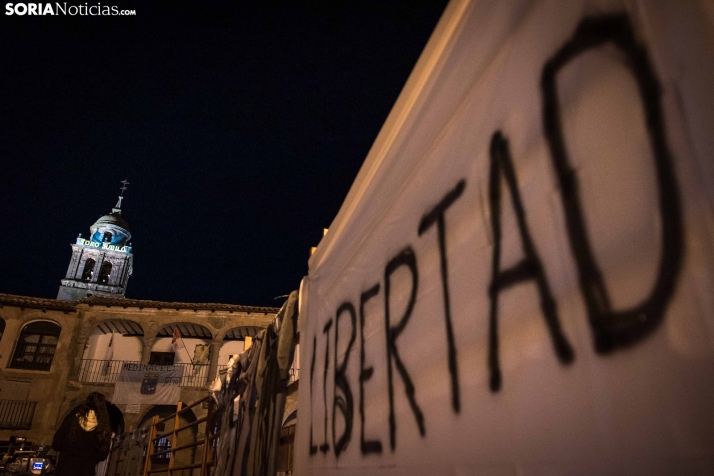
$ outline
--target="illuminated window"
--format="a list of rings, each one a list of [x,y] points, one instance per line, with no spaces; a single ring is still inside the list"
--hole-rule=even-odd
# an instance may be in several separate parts
[[[102,265],[100,271],[98,282],[102,284],[107,284],[109,281],[110,273],[111,275],[112,266],[111,262],[105,261]]]
[[[168,464],[170,459],[170,454],[172,453],[164,452],[171,449],[171,444],[167,437],[163,437],[158,440],[154,442],[154,453],[151,458],[153,464]],[[159,452],[162,452],[162,454],[154,454]]]
[[[93,275],[95,263],[94,259],[90,258],[86,260],[84,268],[82,275],[82,281],[91,281]]]

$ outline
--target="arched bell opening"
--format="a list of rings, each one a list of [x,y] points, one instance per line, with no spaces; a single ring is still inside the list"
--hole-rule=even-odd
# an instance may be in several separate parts
[[[112,263],[106,260],[102,265],[100,270],[98,279],[98,283],[103,284],[108,284],[110,279],[112,268]]]
[[[94,273],[94,268],[96,263],[94,259],[88,258],[85,262],[81,278],[82,281],[90,282],[92,278]]]

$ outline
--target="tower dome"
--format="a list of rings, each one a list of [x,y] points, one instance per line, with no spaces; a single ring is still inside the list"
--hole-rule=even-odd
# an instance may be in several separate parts
[[[57,299],[62,300],[78,300],[91,295],[95,295],[111,297],[124,297],[128,279],[133,271],[133,261],[132,248],[129,243],[131,236],[128,224],[121,214],[121,202],[128,183],[125,179],[121,189],[122,193],[116,205],[110,213],[99,218],[90,228],[90,240],[83,239],[80,235],[72,245],[72,255],[66,277],[62,280]]]
[[[131,238],[131,234],[129,230],[129,226],[125,219],[121,216],[121,212],[119,208],[114,208],[110,214],[100,217],[90,228],[90,236],[91,241],[99,243],[108,243],[115,246],[125,246]]]

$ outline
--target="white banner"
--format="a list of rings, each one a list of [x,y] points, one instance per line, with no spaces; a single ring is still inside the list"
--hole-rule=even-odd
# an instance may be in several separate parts
[[[183,375],[183,366],[172,366],[128,363],[124,363],[122,367],[115,386],[114,393],[111,401],[115,404],[138,404],[175,405],[180,399],[180,386]]]
[[[538,475],[629,474],[714,474],[714,31],[714,10],[708,1],[487,1],[455,0],[450,3],[367,158],[340,211],[314,255],[301,294],[301,367],[295,461],[297,475],[420,474]]]

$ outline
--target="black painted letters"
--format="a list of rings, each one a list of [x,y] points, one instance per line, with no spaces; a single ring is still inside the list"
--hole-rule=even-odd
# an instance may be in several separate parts
[[[324,367],[323,386],[324,415],[324,443],[319,448],[321,452],[326,453],[329,451],[329,445],[327,441],[328,412],[327,411],[327,370],[329,363],[329,332],[332,325],[332,319],[329,319],[323,329],[323,333],[326,334],[326,346]]]
[[[581,22],[573,37],[544,67],[542,78],[544,131],[550,147],[553,163],[558,176],[571,249],[577,263],[580,287],[586,303],[590,323],[593,330],[595,347],[598,352],[605,353],[636,342],[654,330],[662,320],[668,303],[673,295],[683,256],[683,235],[679,195],[665,134],[660,101],[660,88],[645,48],[636,43],[627,15],[620,14],[596,18],[587,18]],[[559,112],[556,78],[558,71],[570,61],[588,49],[600,46],[610,41],[624,52],[637,82],[647,121],[647,128],[654,157],[660,194],[659,203],[662,226],[662,259],[656,283],[650,295],[636,307],[622,311],[612,310],[602,276],[591,250],[581,208],[576,173],[570,166],[565,148]]]
[[[437,228],[440,257],[442,283],[448,350],[448,365],[451,378],[452,400],[452,407],[457,414],[460,410],[460,396],[458,378],[457,356],[454,339],[450,308],[450,298],[449,293],[446,248],[446,228],[444,215],[446,211],[463,193],[465,186],[465,180],[461,180],[435,207],[424,215],[419,226],[419,232],[420,236],[436,222]]]
[[[664,128],[659,85],[645,48],[637,44],[627,16],[620,14],[584,19],[573,36],[543,68],[541,80],[543,99],[543,124],[554,167],[558,177],[570,245],[578,269],[580,289],[584,297],[596,350],[602,354],[637,342],[657,328],[674,293],[683,258],[683,230],[680,199]],[[662,257],[656,282],[649,296],[634,308],[620,311],[612,309],[603,278],[591,249],[579,195],[576,173],[570,166],[565,148],[557,92],[557,74],[564,66],[584,52],[609,42],[622,50],[637,81],[644,110],[656,169],[662,230]],[[499,359],[498,324],[498,300],[502,291],[525,282],[535,284],[540,298],[540,306],[558,359],[565,364],[574,361],[574,353],[560,326],[557,306],[529,230],[507,139],[497,130],[490,142],[489,202],[493,238],[492,277],[488,292],[490,300],[489,321],[489,350],[490,390],[495,392],[501,389],[502,381]],[[386,335],[390,446],[393,453],[396,447],[396,427],[393,368],[395,367],[404,386],[405,394],[421,435],[426,436],[424,415],[416,400],[416,388],[398,352],[397,341],[409,322],[416,302],[419,278],[416,256],[411,246],[407,246],[387,263],[384,272],[384,319]],[[332,409],[332,441],[337,459],[346,450],[351,440],[354,420],[354,399],[347,376],[348,362],[357,331],[357,314],[352,302],[346,301],[339,306],[335,317],[334,394]],[[446,238],[446,212],[464,193],[466,182],[462,179],[419,221],[418,234],[422,236],[435,225],[438,243],[451,389],[451,407],[456,414],[460,412],[460,393],[458,363],[451,310]],[[365,304],[380,293],[380,283],[360,294],[359,321],[360,355],[359,376],[360,450],[362,455],[383,453],[382,441],[365,439],[365,409],[364,384],[373,377],[374,367],[365,367]],[[502,248],[502,180],[511,196],[524,258],[512,267],[501,270]],[[322,331],[326,342],[323,380],[324,422],[324,444],[314,445],[312,422],[310,429],[310,455],[329,452],[328,435],[327,383],[330,352],[330,330],[334,319],[328,319]],[[402,266],[411,273],[411,288],[405,311],[399,320],[390,315],[394,275]],[[346,312],[352,325],[349,341],[342,362],[338,362],[339,320]],[[312,397],[318,339],[314,336],[310,372],[310,392]],[[340,413],[346,424],[341,435],[336,434],[336,415]]]
[[[364,329],[365,317],[364,308],[367,301],[374,297],[379,293],[380,286],[378,282],[373,287],[361,294],[360,301],[360,366],[359,385],[361,428],[360,435],[360,447],[363,455],[371,453],[382,454],[382,443],[378,440],[374,440],[366,441],[364,434],[365,419],[364,406],[364,383],[371,378],[373,371],[372,367],[365,368],[364,335]]]
[[[494,247],[492,265],[492,280],[489,291],[490,299],[489,351],[490,387],[493,392],[500,390],[502,380],[498,356],[498,335],[497,322],[499,293],[506,288],[527,280],[535,280],[540,296],[540,303],[558,358],[565,363],[571,363],[574,357],[572,349],[561,330],[557,314],[557,304],[551,292],[545,276],[542,264],[533,244],[525,219],[525,212],[520,196],[507,142],[499,131],[493,135],[490,147],[491,161],[489,179],[489,196]],[[501,244],[501,173],[504,176],[512,198],[525,257],[518,264],[506,270],[500,270]]]
[[[345,374],[348,363],[350,353],[356,337],[356,312],[354,306],[349,302],[345,302],[338,308],[335,319],[335,383],[335,392],[333,400],[333,409],[332,426],[333,444],[336,457],[339,457],[340,453],[345,450],[351,438],[353,423],[353,410],[354,406],[352,392]],[[351,336],[345,354],[343,362],[339,365],[337,358],[339,335],[339,320],[341,315],[346,312],[348,313],[351,321]],[[339,409],[345,420],[345,428],[343,434],[336,441],[336,410]],[[336,394],[338,387],[343,395]]]
[[[418,283],[418,273],[415,255],[411,247],[407,247],[396,256],[389,261],[385,269],[385,327],[387,339],[387,361],[388,389],[390,410],[389,415],[390,437],[390,445],[393,452],[395,448],[396,438],[396,424],[394,410],[394,393],[393,388],[392,365],[393,360],[403,381],[407,398],[416,419],[421,436],[425,436],[424,416],[415,399],[415,388],[405,367],[399,356],[396,344],[396,340],[406,326],[412,313],[416,298]],[[412,289],[408,304],[403,316],[397,325],[393,326],[390,323],[390,282],[391,276],[400,266],[406,266],[412,274]]]
[[[310,372],[310,389],[311,397],[312,399],[313,385],[313,381],[316,358],[317,339],[314,335],[313,345],[313,349],[311,361]],[[310,455],[317,454],[317,446],[313,444],[313,427],[312,420],[311,418],[310,441]],[[312,404],[311,406],[311,416],[312,414]]]

